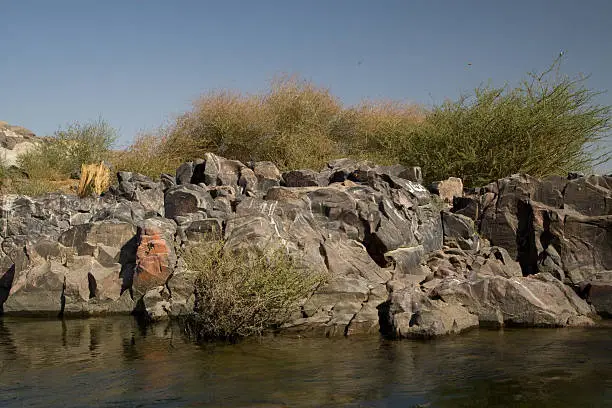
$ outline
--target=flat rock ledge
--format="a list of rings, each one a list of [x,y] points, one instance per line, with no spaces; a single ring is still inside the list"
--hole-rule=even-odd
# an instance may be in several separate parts
[[[180,258],[180,249],[191,242],[223,238],[228,251],[248,247],[281,246],[311,269],[325,273],[329,279],[309,296],[280,328],[281,333],[324,336],[339,336],[378,333],[397,338],[427,338],[461,332],[479,326],[563,327],[592,325],[599,316],[612,316],[612,176],[537,179],[517,174],[479,189],[462,191],[460,181],[434,183],[434,193],[423,187],[420,169],[401,166],[383,166],[346,159],[332,161],[322,171],[298,170],[281,173],[272,162],[243,163],[210,154],[199,160],[182,164],[173,175],[164,174],[156,181],[135,173],[119,172],[117,185],[101,197],[80,198],[57,194],[34,197],[6,195],[0,201],[0,312],[7,315],[55,316],[78,316],[138,314],[154,321],[174,318],[192,313],[197,300],[194,287],[195,277]]]

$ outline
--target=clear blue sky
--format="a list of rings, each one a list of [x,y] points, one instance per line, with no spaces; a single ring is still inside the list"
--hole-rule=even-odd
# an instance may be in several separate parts
[[[356,0],[290,1],[72,0],[0,0],[0,119],[27,127],[41,135],[49,134],[68,123],[102,117],[120,130],[120,145],[126,145],[139,131],[154,129],[186,110],[197,96],[211,90],[228,88],[248,92],[263,91],[275,74],[294,73],[328,88],[348,105],[366,98],[386,98],[430,104],[456,97],[489,80],[494,84],[515,83],[528,71],[544,69],[563,50],[567,55],[562,66],[564,74],[590,73],[589,88],[612,91],[612,1],[466,1],[362,1]],[[599,97],[599,103],[612,105],[612,92]]]

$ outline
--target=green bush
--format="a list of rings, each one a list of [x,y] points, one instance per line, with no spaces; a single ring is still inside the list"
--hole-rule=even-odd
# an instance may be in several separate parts
[[[232,253],[225,252],[222,240],[190,246],[182,254],[188,269],[196,272],[196,302],[193,316],[187,320],[188,330],[199,338],[215,338],[230,339],[259,334],[268,329],[274,329],[284,322],[292,312],[296,311],[301,300],[309,295],[317,285],[323,282],[323,276],[304,268],[280,249],[268,252],[253,248]]]
[[[80,171],[81,164],[86,164],[99,162],[107,158],[110,148],[116,137],[116,131],[105,121],[99,119],[93,122],[82,124],[77,123],[69,125],[66,129],[55,132],[54,136],[42,142],[35,148],[19,157],[18,162],[19,167],[27,173],[30,178],[59,180],[68,178]]]
[[[415,128],[402,147],[402,151],[399,155],[403,163],[422,166],[426,181],[442,180],[450,176],[461,177],[467,186],[478,186],[514,173],[522,172],[538,177],[554,174],[564,174],[570,171],[588,171],[592,166],[608,159],[609,153],[597,151],[596,146],[610,130],[610,106],[598,106],[593,99],[599,94],[584,87],[585,77],[572,78],[558,74],[558,60],[543,74],[532,74],[516,88],[482,86],[477,89],[473,97],[463,97],[454,102],[447,102],[429,112],[423,124]]]

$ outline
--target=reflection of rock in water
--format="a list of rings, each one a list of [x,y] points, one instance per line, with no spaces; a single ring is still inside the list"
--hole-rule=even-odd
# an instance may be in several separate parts
[[[612,359],[603,350],[610,347],[609,341],[596,330],[538,330],[508,330],[500,332],[485,332],[483,336],[470,336],[463,341],[449,339],[436,347],[437,352],[451,357],[439,368],[448,381],[436,381],[431,390],[433,405],[437,407],[486,407],[525,406],[551,407],[570,406],[603,406],[599,397],[609,391],[610,383],[607,379],[611,375],[610,366]],[[423,362],[420,369],[429,366],[436,356],[426,352],[421,358]],[[430,378],[433,373],[425,368],[423,375]]]
[[[611,329],[508,330],[500,331],[475,330],[466,334],[430,341],[388,341],[375,336],[322,339],[267,337],[247,340],[234,344],[218,343],[194,344],[181,334],[180,328],[170,325],[155,325],[143,330],[133,318],[65,320],[0,319],[0,359],[6,366],[0,378],[0,405],[49,406],[61,399],[71,406],[125,406],[161,404],[184,406],[198,404],[218,406],[410,406],[430,404],[437,407],[530,405],[535,406],[602,406],[603,396],[612,386]],[[12,393],[22,400],[8,400]]]
[[[3,372],[7,370],[9,365],[12,365],[17,358],[17,348],[12,338],[10,330],[6,326],[0,317],[0,377]]]

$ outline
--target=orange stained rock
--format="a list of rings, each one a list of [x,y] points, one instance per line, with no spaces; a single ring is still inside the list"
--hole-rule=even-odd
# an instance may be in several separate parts
[[[136,255],[138,269],[136,278],[139,284],[144,284],[148,287],[151,283],[152,286],[164,284],[170,275],[169,258],[170,250],[166,241],[159,230],[150,228],[143,231],[141,236]]]

